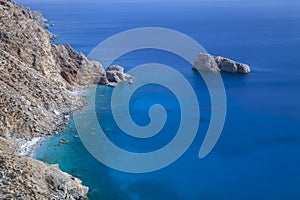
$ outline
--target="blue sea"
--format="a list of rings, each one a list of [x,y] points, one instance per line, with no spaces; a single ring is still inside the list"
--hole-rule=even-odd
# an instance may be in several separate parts
[[[49,29],[60,36],[54,43],[68,43],[78,51],[88,55],[93,48],[110,36],[129,29],[144,27],[160,27],[172,29],[183,33],[196,40],[211,54],[224,56],[250,65],[252,70],[250,74],[242,75],[222,73],[227,97],[227,109],[225,125],[220,138],[215,147],[203,160],[197,157],[209,124],[211,115],[210,98],[204,82],[199,74],[191,70],[191,65],[185,60],[169,52],[151,49],[140,50],[129,53],[119,58],[114,62],[124,67],[126,71],[145,63],[161,63],[169,66],[181,73],[189,82],[196,93],[201,111],[201,118],[198,133],[190,148],[178,160],[167,167],[154,172],[138,174],[121,172],[107,167],[97,160],[87,151],[79,138],[73,118],[64,131],[58,135],[49,137],[39,149],[36,158],[51,163],[58,163],[61,169],[81,179],[85,185],[89,186],[89,199],[114,200],[251,200],[300,200],[300,66],[299,62],[300,32],[300,2],[296,0],[268,0],[264,1],[254,0],[145,0],[42,0],[16,0],[22,5],[27,5],[34,9],[41,10],[54,26]],[[175,136],[180,120],[180,111],[178,102],[175,97],[167,88],[155,84],[151,84],[140,88],[132,97],[130,106],[133,120],[140,125],[147,125],[149,121],[148,111],[151,105],[159,103],[169,112],[166,126],[157,137],[145,140],[135,140],[123,133],[115,122],[111,113],[110,98],[113,88],[102,86],[98,86],[96,94],[96,110],[101,126],[105,128],[107,136],[116,144],[125,149],[140,152],[146,152],[161,148]],[[59,139],[69,140],[67,144],[59,145]]]

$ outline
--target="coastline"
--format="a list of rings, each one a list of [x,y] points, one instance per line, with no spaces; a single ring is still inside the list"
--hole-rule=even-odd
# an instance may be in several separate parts
[[[71,93],[80,96],[81,101],[79,102],[81,106],[79,107],[74,108],[74,111],[69,113],[62,113],[59,111],[55,111],[57,115],[62,115],[65,119],[64,123],[61,124],[51,135],[45,136],[34,137],[28,140],[20,138],[15,139],[13,142],[16,144],[18,155],[23,156],[30,157],[35,159],[35,157],[38,153],[39,152],[39,148],[44,145],[45,142],[52,136],[59,136],[61,132],[63,132],[70,124],[70,119],[75,112],[76,112],[76,114],[83,112],[87,109],[89,109],[87,102],[85,101],[85,97],[89,95],[89,91],[90,91],[92,87],[97,87],[95,86],[89,86],[91,87],[86,87],[79,90],[76,90]]]
[[[69,90],[70,94],[78,96],[79,98],[77,105],[75,105],[71,112],[65,112],[61,110],[55,110],[53,111],[56,116],[59,116],[63,118],[63,122],[56,127],[56,129],[54,129],[52,134],[45,136],[39,136],[28,139],[18,138],[12,140],[12,141],[16,146],[17,150],[17,154],[21,156],[30,157],[35,159],[36,154],[38,153],[39,147],[43,145],[43,144],[50,136],[55,135],[59,135],[60,132],[64,131],[70,122],[70,116],[75,112],[77,112],[85,108],[87,105],[84,99],[84,95],[88,94],[89,89],[94,86],[89,86],[87,87],[77,88],[76,90],[70,91]]]
[[[68,44],[53,44],[53,34],[46,29],[45,22],[49,22],[40,13],[20,6],[10,0],[0,0],[0,15],[4,16],[0,22],[0,43],[1,47],[0,56],[0,93],[2,109],[0,109],[0,165],[3,181],[0,181],[0,199],[32,199],[87,199],[88,187],[82,184],[80,179],[62,171],[58,165],[54,166],[33,158],[42,142],[46,140],[47,136],[54,135],[65,129],[70,119],[70,114],[85,106],[84,95],[88,88],[100,85],[113,86],[122,81],[128,81],[131,77],[126,74],[120,66],[113,66],[106,71],[99,62],[88,60],[84,54],[76,51]],[[124,79],[120,78],[116,75],[121,75]]]
[[[55,199],[87,199],[88,187],[84,186],[79,179],[60,170],[58,165],[51,165],[32,158],[37,152],[39,146],[45,141],[47,136],[55,134],[64,129],[69,122],[70,114],[85,105],[82,96],[85,89],[97,83],[95,77],[101,77],[105,72],[100,63],[90,61],[81,53],[76,52],[68,45],[56,45],[52,44],[53,35],[47,30],[45,25],[46,21],[39,12],[32,11],[28,8],[24,8],[9,0],[1,0],[0,9],[1,16],[7,16],[0,23],[1,48],[0,57],[2,66],[1,71],[0,91],[1,99],[5,109],[1,111],[0,132],[0,156],[2,179],[0,183],[0,199],[22,198],[27,199],[31,198],[40,199],[50,198]],[[72,76],[69,66],[80,70],[84,73]],[[5,176],[9,173],[13,176]]]
[[[39,146],[41,146],[43,143],[47,138],[48,137],[35,137],[30,140],[29,141],[21,139],[17,139],[18,147],[18,155],[30,157],[34,158],[34,157],[37,153]]]
[[[23,5],[40,10],[56,25],[48,30],[61,35],[54,43],[71,43],[76,50],[83,51],[86,56],[94,46],[101,41],[125,29],[150,26],[167,27],[186,34],[202,44],[213,57],[214,64],[219,66],[214,55],[220,55],[230,58],[234,61],[248,63],[251,67],[251,74],[232,74],[228,72],[220,72],[225,86],[227,101],[227,109],[225,125],[220,139],[211,153],[204,159],[199,159],[198,154],[209,126],[213,125],[211,118],[211,101],[206,85],[197,71],[192,71],[186,61],[172,54],[149,50],[128,54],[115,61],[128,69],[153,61],[170,66],[184,75],[194,90],[199,102],[201,120],[199,124],[199,131],[193,143],[180,159],[170,166],[156,172],[144,174],[129,174],[120,172],[104,165],[93,157],[87,150],[78,136],[71,113],[69,121],[58,134],[47,136],[41,147],[37,146],[35,159],[51,164],[59,163],[59,169],[82,180],[83,184],[89,187],[88,195],[89,200],[98,199],[154,199],[158,200],[173,199],[213,199],[226,200],[231,198],[248,200],[264,198],[268,200],[291,198],[300,199],[300,191],[297,187],[300,182],[300,152],[299,133],[300,105],[297,101],[298,97],[297,91],[300,81],[298,74],[297,49],[300,43],[296,36],[300,34],[300,24],[299,11],[300,2],[264,2],[256,1],[238,2],[203,2],[197,1],[175,2],[171,5],[167,2],[147,2],[119,5],[113,2],[54,1],[16,0]],[[109,91],[114,89],[100,86],[97,92],[95,108],[98,120],[108,139],[124,150],[139,152],[153,151],[165,146],[172,138],[171,133],[176,133],[179,120],[173,122],[172,118],[180,115],[176,98],[169,97],[168,92],[159,93],[157,85],[144,87],[131,97],[129,108],[132,119],[138,125],[146,125],[148,121],[148,112],[153,103],[161,103],[168,113],[168,121],[164,127],[166,131],[156,137],[141,140],[128,137],[116,124],[112,116]],[[0,177],[0,199],[19,199],[15,196],[5,198],[6,192],[21,194],[23,186],[25,191],[39,191],[38,185],[52,188],[45,198],[22,195],[22,199],[49,199],[59,190],[47,182],[36,182],[44,179],[43,174],[50,174],[38,170],[37,165],[45,169],[50,167],[27,157],[14,155],[15,148],[2,154],[0,136],[0,159],[5,161],[0,171],[9,176]],[[55,114],[61,114],[65,109],[59,110],[50,110]],[[6,179],[12,175],[24,174],[14,179]],[[1,184],[1,180],[11,183],[10,187]],[[71,90],[70,95],[79,95],[76,90]],[[60,139],[69,140],[64,144],[60,144]],[[91,119],[82,117],[84,123]],[[0,65],[0,74],[5,67]],[[16,166],[11,170],[5,170],[11,166]],[[21,169],[25,173],[19,173],[17,168]],[[44,180],[56,180],[48,177]],[[14,183],[22,180],[23,184]],[[138,84],[138,76],[134,83]],[[28,168],[21,163],[28,164]]]

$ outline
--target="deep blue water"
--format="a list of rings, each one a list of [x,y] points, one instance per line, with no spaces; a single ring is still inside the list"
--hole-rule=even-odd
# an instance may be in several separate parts
[[[300,199],[300,103],[300,67],[298,62],[300,41],[300,3],[296,1],[261,1],[235,0],[223,1],[219,0],[203,1],[118,1],[78,1],[64,0],[26,1],[18,0],[17,2],[42,11],[55,25],[50,31],[61,35],[54,43],[69,43],[77,50],[87,54],[100,42],[112,35],[128,29],[149,26],[170,28],[186,34],[198,41],[210,54],[221,55],[250,64],[252,72],[247,75],[222,74],[227,96],[227,113],[225,125],[220,139],[211,153],[204,159],[200,160],[197,156],[210,120],[210,101],[208,93],[201,76],[191,70],[189,64],[184,60],[170,53],[154,50],[145,50],[130,53],[114,61],[128,70],[139,64],[152,62],[163,63],[172,67],[184,75],[196,91],[201,111],[200,129],[194,143],[182,157],[167,168],[147,174],[132,174],[120,172],[104,166],[89,154],[78,138],[72,137],[77,134],[73,120],[61,135],[50,137],[40,149],[37,158],[50,163],[59,163],[62,169],[82,179],[84,184],[90,187],[89,199],[107,199],[123,200],[130,199],[154,200],[171,200],[260,199],[276,200],[283,199]],[[133,119],[139,124],[144,125],[150,122],[147,113],[150,105],[160,102],[168,111],[167,127],[153,140],[144,142],[124,136],[113,120],[109,107],[112,88],[98,87],[96,105],[98,117],[102,126],[107,128],[109,138],[124,149],[136,151],[150,151],[162,147],[173,137],[172,133],[178,128],[179,114],[178,103],[173,95],[165,88],[154,85],[149,85],[140,89],[133,97],[131,103]],[[71,141],[64,145],[58,145],[61,138]]]

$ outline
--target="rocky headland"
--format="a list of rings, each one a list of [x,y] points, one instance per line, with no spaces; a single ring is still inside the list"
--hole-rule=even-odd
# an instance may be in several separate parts
[[[61,171],[58,166],[50,165],[27,157],[21,156],[16,153],[21,141],[29,140],[35,137],[47,136],[55,133],[64,127],[69,118],[69,113],[83,106],[84,102],[80,94],[82,90],[94,84],[114,86],[119,82],[131,80],[131,76],[125,73],[121,66],[112,66],[106,71],[99,62],[88,60],[84,54],[77,52],[69,45],[54,45],[51,40],[56,36],[46,29],[49,25],[47,20],[38,12],[17,5],[9,0],[0,0],[0,169],[0,199],[87,199],[88,188],[82,185],[80,180]]]

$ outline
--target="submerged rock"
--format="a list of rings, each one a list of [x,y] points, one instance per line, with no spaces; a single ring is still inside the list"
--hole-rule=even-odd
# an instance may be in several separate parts
[[[59,142],[59,144],[65,144],[69,142],[69,141],[64,139],[60,139]]]
[[[193,68],[194,70],[205,71],[216,72],[220,71],[232,73],[239,73],[246,74],[251,72],[249,65],[237,62],[222,56],[215,56],[205,53],[200,53],[197,58],[195,62],[195,64]]]
[[[127,82],[130,84],[133,84],[134,83],[133,79],[131,79]]]

